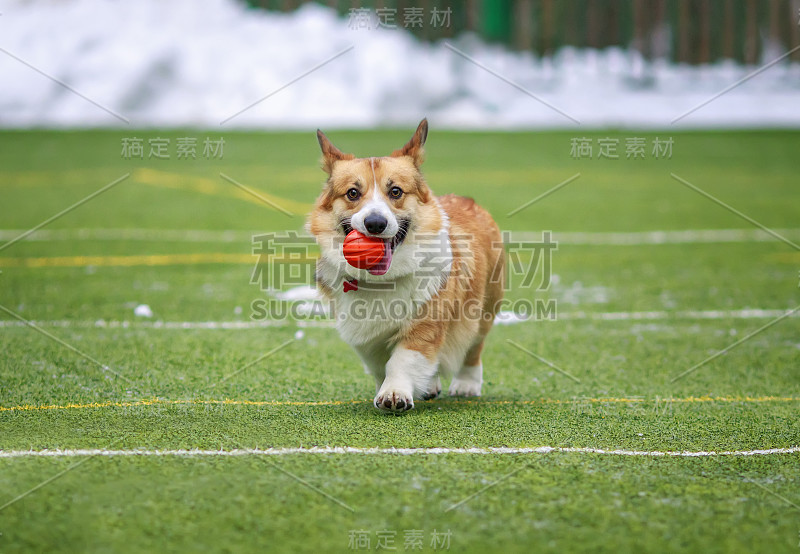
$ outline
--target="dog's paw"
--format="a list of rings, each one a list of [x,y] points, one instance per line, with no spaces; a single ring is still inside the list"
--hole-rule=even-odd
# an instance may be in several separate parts
[[[466,397],[481,396],[481,381],[465,380],[454,378],[451,383],[448,392],[449,396],[461,396]]]
[[[407,394],[393,390],[385,390],[378,393],[374,400],[374,406],[380,410],[396,413],[401,413],[414,408],[414,403],[411,394]]]
[[[429,386],[427,391],[422,395],[422,400],[430,400],[436,398],[440,395],[442,389],[440,380],[437,375],[431,382]]]

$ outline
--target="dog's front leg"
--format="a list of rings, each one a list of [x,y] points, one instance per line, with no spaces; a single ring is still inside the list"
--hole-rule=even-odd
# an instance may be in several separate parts
[[[386,377],[386,366],[391,353],[387,348],[382,345],[378,346],[364,345],[354,345],[353,347],[361,360],[366,374],[372,375],[375,380],[375,389],[376,393],[380,388]]]
[[[403,412],[414,407],[413,398],[422,396],[427,393],[431,382],[435,378],[437,371],[437,362],[435,352],[427,356],[418,350],[414,350],[404,343],[400,343],[394,350],[386,366],[385,378],[374,400],[374,405],[380,409],[393,412]]]

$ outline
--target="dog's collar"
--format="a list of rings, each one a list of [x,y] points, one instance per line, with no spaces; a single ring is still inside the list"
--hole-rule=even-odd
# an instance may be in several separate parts
[[[346,293],[350,291],[358,291],[358,279],[353,278],[353,279],[343,281],[343,292]]]

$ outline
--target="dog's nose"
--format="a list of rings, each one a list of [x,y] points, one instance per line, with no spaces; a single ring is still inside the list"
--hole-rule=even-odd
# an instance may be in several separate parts
[[[386,228],[388,224],[387,219],[383,216],[379,214],[374,213],[370,213],[365,217],[364,222],[365,227],[368,232],[374,234],[379,234],[383,232]]]

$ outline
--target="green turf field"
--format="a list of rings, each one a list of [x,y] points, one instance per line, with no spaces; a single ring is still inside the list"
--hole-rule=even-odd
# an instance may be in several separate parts
[[[592,132],[472,133],[440,132],[431,127],[425,173],[434,192],[471,195],[494,214],[501,228],[529,237],[550,229],[558,243],[550,289],[542,291],[513,287],[509,299],[555,300],[556,318],[495,327],[486,346],[484,397],[467,401],[446,398],[421,403],[401,418],[372,409],[373,383],[326,320],[251,320],[253,302],[272,298],[250,279],[257,264],[250,237],[262,233],[299,231],[323,180],[314,132],[270,134],[190,130],[168,131],[0,132],[0,552],[206,551],[347,552],[378,549],[467,552],[596,551],[796,552],[800,545],[800,452],[680,457],[587,452],[579,449],[621,450],[629,453],[749,451],[800,446],[800,316],[780,317],[800,306],[800,243],[798,171],[799,132]],[[337,147],[361,155],[386,154],[406,141],[411,131],[328,132]],[[15,243],[9,241],[124,176],[122,181]],[[257,448],[273,455],[153,455],[182,449],[226,452]],[[144,138],[144,160],[121,157],[123,138]],[[148,138],[170,138],[169,159],[148,158]],[[197,138],[196,159],[178,159],[177,144],[182,137]],[[594,156],[578,160],[570,152],[575,137],[590,139]],[[597,158],[599,140],[619,139],[618,159]],[[222,158],[202,155],[205,138],[226,140]],[[626,140],[644,138],[645,158],[626,159]],[[673,139],[671,157],[655,157],[651,146],[656,137]],[[579,173],[573,181],[510,217],[509,213]],[[357,452],[308,453],[311,447],[353,447]],[[455,448],[412,454],[369,449]],[[58,448],[74,455],[48,458],[28,454]],[[464,453],[469,448],[510,448],[512,452]],[[133,315],[141,303],[152,308],[152,318]],[[545,445],[573,451],[518,452]],[[114,457],[73,450],[123,451]],[[745,214],[742,218],[691,185]],[[782,239],[767,234],[745,218],[774,230]],[[267,204],[230,180],[268,199]]]

